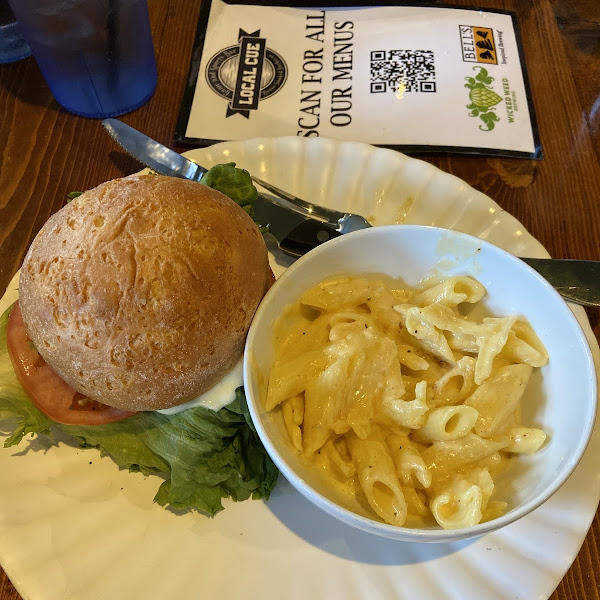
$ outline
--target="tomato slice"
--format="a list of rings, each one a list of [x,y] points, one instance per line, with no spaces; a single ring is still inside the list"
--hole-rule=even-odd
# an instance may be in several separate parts
[[[58,423],[74,425],[100,425],[125,419],[137,413],[115,408],[90,399],[78,392],[66,383],[45,361],[30,342],[18,302],[12,308],[7,325],[7,343],[9,354],[19,382],[33,403],[46,415]]]

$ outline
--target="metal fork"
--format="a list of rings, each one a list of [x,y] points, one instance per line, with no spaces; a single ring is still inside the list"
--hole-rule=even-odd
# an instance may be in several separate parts
[[[336,229],[341,233],[347,233],[372,226],[363,216],[353,213],[343,212],[316,205],[295,196],[271,184],[251,175],[253,181],[270,192],[275,196],[270,199],[283,207],[293,211],[300,215],[318,220],[325,223],[337,224]]]
[[[600,262],[569,259],[550,259],[519,257],[525,262],[531,266],[550,282],[565,299],[571,302],[587,306],[600,306]],[[371,226],[365,218],[357,214],[351,213],[343,213],[307,202],[258,178],[250,176],[255,182],[276,196],[269,200],[305,216],[332,224],[339,222],[343,227],[335,227],[342,233],[346,233]]]

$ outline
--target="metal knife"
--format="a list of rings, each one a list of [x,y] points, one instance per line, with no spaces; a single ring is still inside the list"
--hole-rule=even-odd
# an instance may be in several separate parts
[[[555,259],[518,257],[539,273],[566,299],[577,304],[593,306],[600,306],[600,261],[569,259]]]
[[[339,235],[370,226],[362,216],[328,209],[298,199],[260,180],[256,181],[280,196],[267,196],[261,193],[254,205],[255,220],[269,227],[269,232],[275,236],[282,251],[293,256],[300,256],[319,245]],[[208,170],[116,119],[109,118],[103,120],[102,124],[116,142],[132,156],[148,167],[161,174],[199,181]],[[567,300],[584,305],[600,306],[600,261],[560,259],[526,258],[520,258],[541,274]]]
[[[260,194],[254,205],[254,213],[258,221],[269,227],[269,231],[277,237],[281,250],[295,256],[299,256],[333,237],[370,226],[367,220],[360,215],[330,209],[298,199],[251,175],[252,179],[260,185],[273,192],[275,196]],[[184,178],[199,182],[208,170],[113,117],[102,120],[103,126],[115,141],[132,156],[146,166],[163,175]]]

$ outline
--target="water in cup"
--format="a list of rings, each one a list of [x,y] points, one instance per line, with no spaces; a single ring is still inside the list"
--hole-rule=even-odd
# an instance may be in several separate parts
[[[156,87],[157,73],[146,0],[17,0],[9,0],[44,77],[55,99],[66,109],[81,116],[101,118],[123,114],[137,108],[150,98]]]

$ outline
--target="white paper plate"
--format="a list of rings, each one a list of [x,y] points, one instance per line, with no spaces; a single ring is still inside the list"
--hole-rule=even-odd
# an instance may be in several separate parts
[[[541,599],[549,597],[577,554],[596,511],[600,494],[600,435],[597,427],[584,457],[567,483],[544,505],[514,525],[475,540],[437,545],[401,543],[353,530],[315,508],[281,478],[269,502],[253,501],[226,504],[226,510],[212,519],[196,514],[176,514],[151,503],[159,481],[119,470],[110,459],[63,444],[55,448],[41,440],[0,451],[0,562],[25,600],[151,600],[243,597],[247,600],[361,600],[406,599],[434,600]],[[548,256],[541,245],[519,223],[486,196],[428,164],[391,151],[360,144],[319,139],[267,138],[216,145],[187,155],[205,166],[232,160],[267,181],[320,204],[362,213],[379,225],[402,222],[447,227],[476,235],[519,255]],[[582,308],[572,307],[590,343],[598,372],[600,350]],[[289,264],[289,259],[273,251],[272,264],[279,273]],[[1,310],[16,297],[13,290],[0,303]]]

